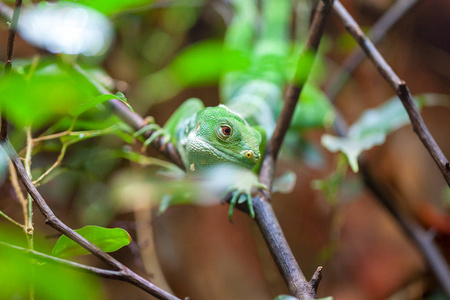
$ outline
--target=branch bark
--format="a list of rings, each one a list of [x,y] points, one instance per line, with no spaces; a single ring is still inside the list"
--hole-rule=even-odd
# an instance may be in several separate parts
[[[392,87],[402,102],[409,116],[414,130],[434,160],[447,183],[450,187],[450,163],[430,133],[415,105],[406,83],[400,79],[397,75],[387,63],[369,39],[365,36],[363,32],[355,21],[338,0],[336,0],[333,7],[336,14],[346,29],[355,39],[371,61],[375,65],[379,72]]]

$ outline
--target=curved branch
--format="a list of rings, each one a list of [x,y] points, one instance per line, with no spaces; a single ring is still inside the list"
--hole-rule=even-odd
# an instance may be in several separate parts
[[[397,0],[393,6],[377,21],[371,29],[368,35],[372,42],[376,45],[383,39],[385,35],[407,12],[418,4],[420,0]],[[331,101],[334,101],[336,97],[351,75],[358,66],[364,59],[366,57],[363,50],[358,47],[346,58],[339,69],[332,77],[325,89],[325,93]]]
[[[98,258],[122,273],[122,279],[121,280],[129,282],[159,299],[176,300],[180,299],[163,290],[135,273],[80,235],[57,218],[44,199],[35,187],[27,175],[20,159],[15,150],[7,138],[1,142],[1,146],[8,156],[16,169],[18,176],[27,190],[46,219],[46,223],[58,231],[64,234]]]
[[[392,216],[396,221],[400,227],[416,246],[420,251],[432,272],[447,295],[450,296],[450,287],[447,282],[450,282],[450,269],[444,257],[427,232],[415,221],[400,211],[393,203],[394,195],[390,193],[388,188],[381,185],[373,176],[364,157],[360,157],[358,163],[360,167],[360,173],[367,188],[375,195],[377,200]],[[338,123],[335,122],[335,131],[340,137],[347,136],[347,125],[337,109],[335,108]],[[405,89],[405,86],[400,85],[401,88]],[[329,98],[331,103],[333,99]]]
[[[358,43],[386,81],[390,84],[402,102],[409,116],[414,130],[434,160],[447,183],[450,187],[450,163],[430,133],[414,103],[411,95],[405,82],[401,80],[384,59],[370,40],[366,37],[361,29],[355,21],[338,0],[336,0],[333,7],[336,14],[346,29],[354,38]]]

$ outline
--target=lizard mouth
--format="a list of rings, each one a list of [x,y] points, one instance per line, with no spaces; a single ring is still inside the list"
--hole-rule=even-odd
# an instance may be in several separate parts
[[[221,148],[221,149],[215,147],[211,145],[201,137],[196,137],[196,138],[208,152],[213,153],[215,157],[220,157],[225,162],[229,162],[235,164],[237,164],[242,167],[243,166],[249,169],[253,168],[259,159],[259,155],[257,155],[251,160],[247,157],[245,155],[241,155],[242,152],[246,153],[252,150],[243,150],[238,153],[225,149]]]

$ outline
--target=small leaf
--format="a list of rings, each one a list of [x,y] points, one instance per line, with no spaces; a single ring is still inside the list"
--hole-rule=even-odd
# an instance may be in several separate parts
[[[273,193],[278,192],[285,194],[290,193],[292,192],[295,186],[296,181],[296,177],[297,178],[295,173],[291,171],[287,172],[274,180],[272,191],[273,189]]]
[[[120,92],[120,91],[116,93],[116,97],[117,97],[116,99],[120,100],[122,102],[133,112],[134,112],[133,108],[131,106],[128,102],[125,96],[122,92]]]
[[[113,126],[103,129],[99,130],[83,131],[79,131],[70,133],[70,135],[62,136],[60,139],[62,143],[65,143],[69,145],[82,141],[86,139],[92,138],[108,134],[112,134],[117,132],[118,130],[118,126],[114,125]]]
[[[131,242],[131,237],[126,231],[120,228],[106,228],[89,225],[75,231],[97,246],[102,250],[106,252],[113,252],[127,245]],[[91,253],[63,234],[57,241],[51,255],[63,258],[67,257],[83,255]]]
[[[78,106],[70,112],[72,116],[78,116],[84,112],[98,105],[113,99],[115,99],[119,100],[123,102],[132,110],[131,106],[126,102],[126,99],[121,97],[117,95],[108,94],[104,94],[95,97],[90,100],[89,101]],[[124,97],[122,93],[120,95]]]
[[[410,123],[409,117],[400,100],[396,96],[376,108],[367,110],[349,129],[347,137],[337,137],[326,134],[322,136],[321,142],[323,146],[332,152],[340,151],[346,155],[352,170],[356,173],[359,169],[357,160],[362,151],[370,149],[374,146],[385,143],[386,135]],[[442,105],[444,96],[437,97],[436,94],[424,94],[415,97],[415,102],[419,109],[424,105]]]
[[[322,145],[332,152],[336,152],[340,151],[344,153],[347,157],[350,166],[356,174],[359,170],[359,166],[357,161],[358,157],[362,151],[370,149],[374,146],[383,144],[385,140],[386,135],[382,133],[376,133],[378,134],[369,135],[363,138],[343,138],[332,136],[327,134],[323,135],[321,141]]]
[[[159,204],[158,214],[161,214],[165,212],[170,205],[173,197],[171,196],[173,195],[163,195],[163,197],[161,199],[160,206]]]

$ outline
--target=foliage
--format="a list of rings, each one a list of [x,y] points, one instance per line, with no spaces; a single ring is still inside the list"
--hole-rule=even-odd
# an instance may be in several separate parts
[[[131,236],[125,229],[98,226],[115,227],[111,223],[116,214],[148,210],[157,203],[161,214],[174,205],[209,205],[219,202],[212,196],[223,196],[231,184],[247,185],[257,179],[255,174],[219,169],[211,170],[201,184],[189,178],[175,165],[162,159],[145,155],[133,135],[134,130],[120,119],[108,105],[109,100],[119,100],[132,111],[143,112],[152,106],[151,114],[159,118],[157,104],[172,105],[172,99],[193,88],[218,86],[221,101],[229,101],[243,115],[251,111],[255,114],[248,119],[261,126],[269,139],[282,108],[285,89],[289,82],[302,82],[308,78],[296,106],[287,139],[283,145],[283,159],[288,160],[288,171],[274,180],[272,192],[291,193],[295,186],[297,174],[292,171],[301,157],[305,164],[318,169],[325,156],[324,149],[340,154],[328,177],[314,180],[310,186],[323,194],[331,207],[335,208],[345,186],[348,167],[358,173],[358,157],[365,151],[384,143],[389,134],[410,123],[408,115],[397,97],[389,99],[377,107],[363,110],[349,129],[347,137],[339,137],[329,133],[336,117],[335,109],[321,88],[325,76],[331,69],[324,46],[315,59],[311,53],[305,52],[297,59],[306,37],[304,28],[309,22],[309,10],[297,12],[297,20],[291,20],[292,3],[288,1],[273,1],[263,8],[260,16],[257,1],[235,1],[228,11],[238,17],[228,20],[226,14],[218,29],[193,28],[204,21],[205,1],[156,3],[151,0],[80,0],[54,2],[41,2],[38,6],[26,1],[18,31],[26,41],[41,49],[28,57],[14,60],[11,72],[0,66],[0,108],[11,124],[10,137],[35,185],[44,187],[52,206],[68,208],[70,221],[77,224],[91,224],[75,231],[106,252],[114,252],[130,244]],[[7,288],[0,289],[0,299],[27,298],[30,285],[41,299],[102,299],[103,295],[96,278],[27,258],[18,252],[0,245],[0,264],[5,271],[0,273],[0,280]],[[20,187],[13,192],[24,212],[23,222],[17,222],[0,210],[1,216],[24,232],[26,238],[14,236],[17,228],[0,229],[0,242],[36,249],[49,254],[51,245],[42,242],[38,236],[33,242],[32,198],[23,197]],[[52,255],[61,258],[71,258],[90,253],[63,234],[53,247]],[[448,105],[448,96],[422,93],[414,98],[418,107]],[[233,98],[247,90],[249,94],[273,100],[265,112],[261,106]],[[0,154],[0,183],[7,183],[8,165],[5,155]],[[307,135],[321,134],[321,146]],[[293,296],[281,295],[274,300],[295,300]],[[295,22],[296,26],[292,35],[287,31]],[[447,189],[445,206],[450,203]],[[107,59],[117,60],[112,65]]]
[[[90,225],[74,231],[76,232],[97,246],[102,250],[106,252],[113,252],[127,245],[131,242],[131,237],[126,231],[120,228],[106,228]],[[76,243],[71,239],[65,235],[63,235],[58,240],[53,248],[52,255],[63,258],[88,254],[90,254],[88,251]]]

